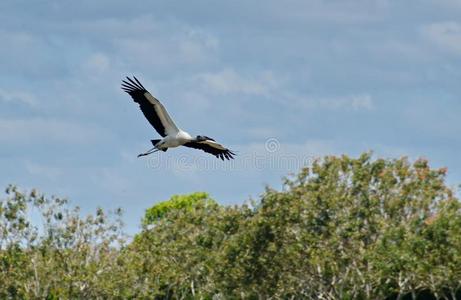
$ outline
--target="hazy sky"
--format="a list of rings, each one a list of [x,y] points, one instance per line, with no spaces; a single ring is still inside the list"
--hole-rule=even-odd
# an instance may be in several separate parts
[[[0,168],[0,187],[13,182],[26,190],[35,187],[46,193],[67,197],[86,211],[99,206],[109,209],[123,206],[129,232],[135,232],[145,209],[158,201],[167,199],[173,194],[206,191],[223,204],[240,203],[263,192],[265,184],[280,189],[282,177],[321,155],[346,154],[354,156],[372,149],[377,157],[426,157],[437,167],[448,166],[449,184],[461,183],[461,162],[459,155],[461,144],[461,0],[389,1],[385,0],[239,1],[88,1],[0,1]],[[158,136],[129,97],[120,90],[120,80],[127,75],[134,75],[163,102],[178,125],[192,134],[203,134],[215,138],[240,154],[234,162],[223,162],[203,152],[191,149],[174,149],[137,160],[136,155],[150,147],[150,139]]]

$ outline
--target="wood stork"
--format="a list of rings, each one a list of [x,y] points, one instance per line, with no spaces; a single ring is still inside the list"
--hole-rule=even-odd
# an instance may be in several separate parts
[[[138,157],[145,156],[158,151],[167,151],[168,148],[172,148],[180,146],[184,146],[202,150],[224,160],[225,159],[229,160],[234,158],[235,153],[218,143],[213,139],[203,135],[199,135],[195,137],[177,127],[160,101],[150,94],[138,80],[137,78],[133,76],[134,80],[126,76],[127,81],[122,79],[122,89],[126,92],[133,98],[134,102],[138,103],[142,112],[149,122],[163,138],[150,140],[154,147],[144,153],[139,154]]]

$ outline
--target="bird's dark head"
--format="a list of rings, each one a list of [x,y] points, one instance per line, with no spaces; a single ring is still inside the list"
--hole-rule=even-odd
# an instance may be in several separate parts
[[[197,135],[195,139],[197,142],[201,142],[204,141],[209,140],[209,138],[203,135]]]
[[[196,138],[196,140],[197,142],[208,141],[206,140],[211,141],[215,141],[214,139],[207,136],[201,135],[197,135]]]

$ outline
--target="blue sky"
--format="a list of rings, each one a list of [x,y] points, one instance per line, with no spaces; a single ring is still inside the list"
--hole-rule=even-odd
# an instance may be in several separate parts
[[[35,187],[46,193],[67,197],[88,212],[99,206],[109,209],[124,207],[128,232],[135,232],[145,209],[158,201],[167,199],[173,194],[206,191],[223,204],[239,204],[262,193],[266,184],[280,189],[282,178],[318,156],[330,154],[346,154],[354,156],[370,149],[379,157],[428,157],[434,167],[448,166],[450,185],[461,183],[461,162],[457,156],[461,145],[459,114],[461,110],[461,2],[457,0],[392,1],[388,0],[238,1],[21,1],[0,1],[0,77],[0,186],[15,183],[26,190]],[[189,149],[175,149],[138,160],[136,155],[150,147],[149,140],[158,137],[131,99],[120,90],[120,80],[127,75],[136,75],[149,90],[163,102],[179,126],[193,134],[204,134],[215,138],[240,154],[234,162],[222,162],[202,152]]]

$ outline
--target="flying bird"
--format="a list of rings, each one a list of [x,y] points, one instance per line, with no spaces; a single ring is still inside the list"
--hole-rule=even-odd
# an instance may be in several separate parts
[[[202,135],[198,135],[194,138],[188,133],[179,128],[170,117],[167,111],[160,101],[147,91],[137,78],[133,76],[134,80],[126,76],[126,80],[122,80],[122,89],[126,92],[133,98],[134,102],[138,103],[141,110],[148,121],[163,138],[150,140],[154,147],[145,152],[138,155],[138,157],[145,156],[158,151],[162,151],[166,152],[168,148],[172,148],[180,146],[184,146],[202,150],[224,160],[225,159],[229,160],[234,158],[235,153],[218,143],[212,138]]]

